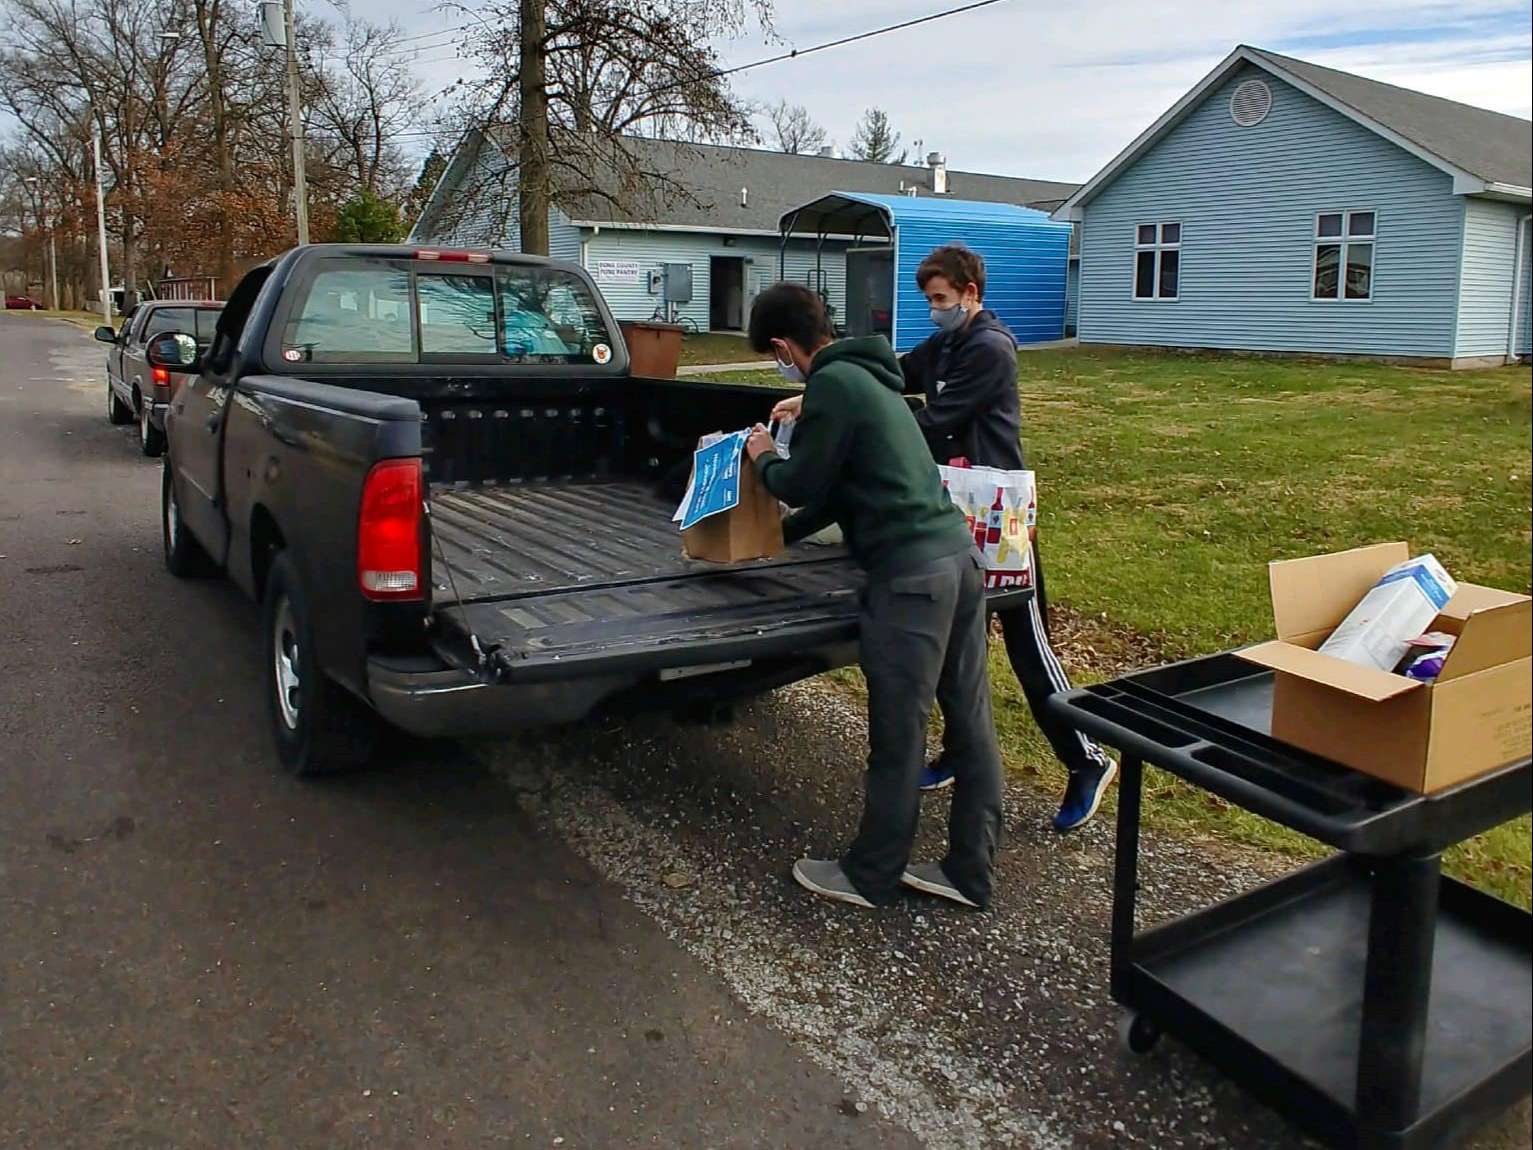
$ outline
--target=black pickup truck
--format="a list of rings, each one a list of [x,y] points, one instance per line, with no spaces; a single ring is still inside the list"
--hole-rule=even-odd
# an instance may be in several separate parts
[[[169,409],[161,513],[167,566],[180,577],[222,570],[263,605],[263,659],[274,734],[282,763],[305,775],[365,760],[377,733],[377,716],[420,736],[470,736],[635,709],[714,707],[854,660],[859,572],[840,549],[800,545],[771,560],[723,566],[686,560],[671,516],[698,436],[759,421],[781,393],[750,386],[636,378],[609,309],[582,268],[523,256],[379,246],[300,247],[249,273],[231,294],[205,354],[187,332],[159,336],[151,360],[192,373]]]

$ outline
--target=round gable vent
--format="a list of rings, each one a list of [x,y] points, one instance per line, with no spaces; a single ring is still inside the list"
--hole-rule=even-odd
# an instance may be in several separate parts
[[[1240,83],[1233,92],[1230,101],[1230,114],[1233,121],[1240,127],[1250,127],[1261,123],[1269,113],[1272,105],[1272,96],[1270,88],[1262,79],[1251,79]]]

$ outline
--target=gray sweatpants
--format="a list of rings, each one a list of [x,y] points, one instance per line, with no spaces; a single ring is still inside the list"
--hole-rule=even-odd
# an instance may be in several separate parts
[[[972,901],[986,906],[991,894],[993,860],[1000,841],[1003,784],[1000,755],[993,722],[987,670],[986,615],[980,557],[972,550],[893,577],[871,579],[862,599],[860,662],[867,682],[870,748],[864,809],[858,835],[842,860],[842,868],[858,891],[877,905],[894,900],[915,839],[919,812],[919,775],[925,763],[927,725],[934,702],[940,703],[945,720],[945,758],[956,774],[950,818],[950,846],[942,865],[949,880]]]

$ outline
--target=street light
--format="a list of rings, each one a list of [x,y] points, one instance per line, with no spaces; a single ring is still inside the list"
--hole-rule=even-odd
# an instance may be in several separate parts
[[[46,209],[46,194],[45,187],[39,177],[25,177],[24,182],[34,187],[38,193],[37,207],[39,227],[48,232],[48,252],[50,295],[50,310],[59,310],[59,302],[55,234],[54,229],[48,223]]]

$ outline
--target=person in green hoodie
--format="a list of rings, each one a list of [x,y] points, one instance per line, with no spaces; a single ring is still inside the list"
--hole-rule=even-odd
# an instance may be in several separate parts
[[[857,836],[840,860],[800,859],[793,868],[797,882],[819,895],[865,907],[892,902],[902,885],[981,909],[989,903],[1002,819],[1002,768],[991,710],[982,563],[960,512],[951,503],[917,422],[902,395],[905,380],[891,347],[882,336],[835,341],[820,296],[800,285],[779,282],[756,297],[748,332],[755,351],[773,354],[784,377],[806,385],[789,458],[779,456],[767,428],[756,425],[746,449],[766,489],[789,506],[803,508],[784,521],[784,537],[791,544],[835,522],[868,579],[860,601],[860,663],[867,681],[870,747],[863,814]],[[939,701],[946,723],[946,760],[955,772],[948,853],[940,862],[911,865],[929,715]]]

